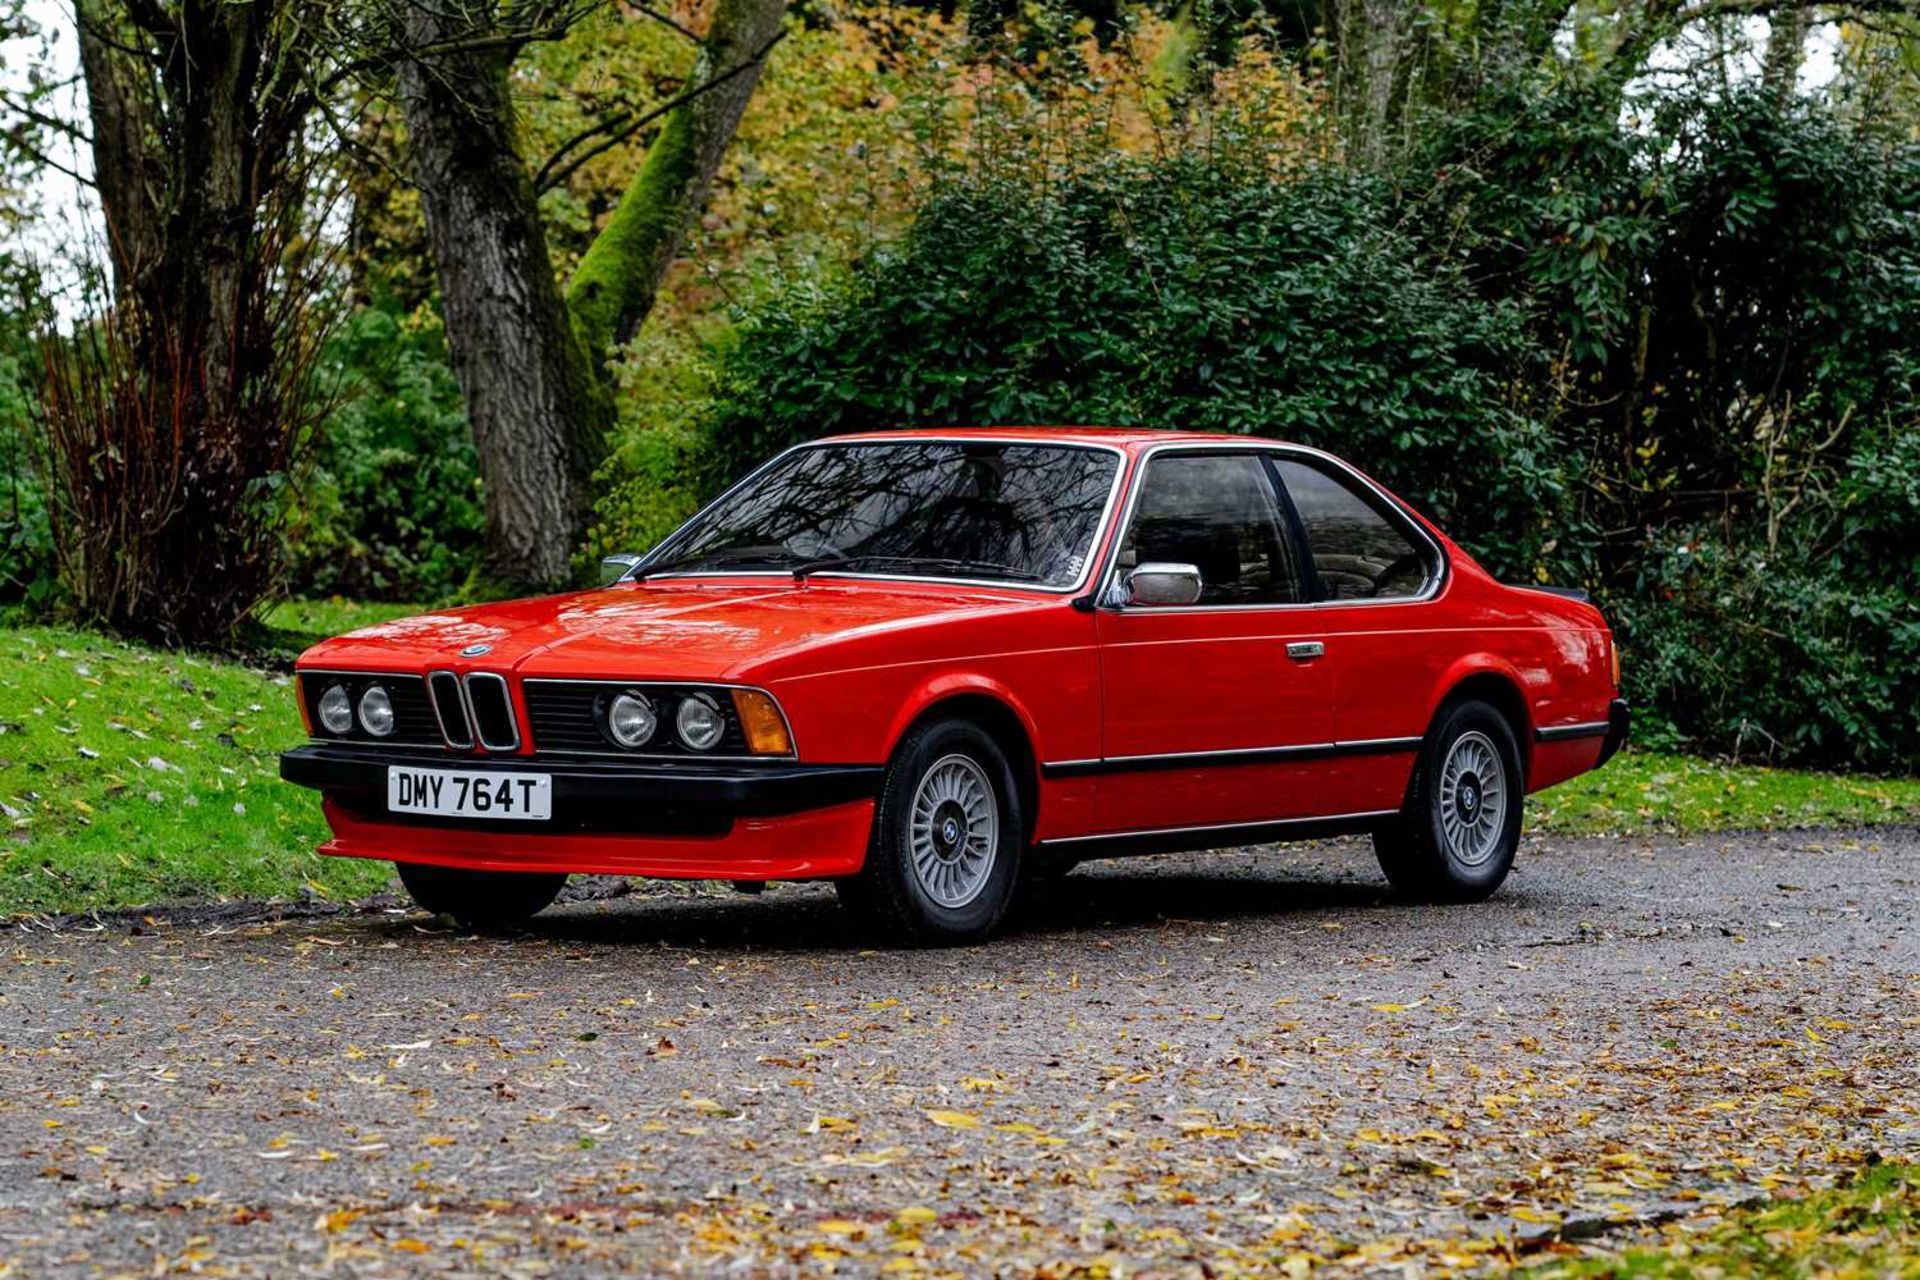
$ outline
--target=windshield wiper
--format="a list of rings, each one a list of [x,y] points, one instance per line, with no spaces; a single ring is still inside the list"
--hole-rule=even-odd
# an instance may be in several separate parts
[[[784,562],[782,557],[790,557],[790,553],[777,549],[758,549],[708,555],[691,556],[641,567],[628,575],[629,581],[640,581],[656,574],[689,571],[706,568],[718,569],[765,565],[772,572],[785,572],[798,566]]]
[[[816,573],[848,569],[857,566],[905,566],[951,571],[955,573],[987,573],[1017,581],[1042,582],[1044,576],[1019,567],[986,560],[946,557],[875,554],[857,554],[824,557],[795,564],[791,569],[797,581]]]

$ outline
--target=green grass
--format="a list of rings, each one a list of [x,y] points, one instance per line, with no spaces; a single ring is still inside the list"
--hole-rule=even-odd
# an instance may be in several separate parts
[[[326,833],[315,795],[279,782],[276,753],[303,738],[289,677],[206,656],[159,652],[79,631],[37,626],[0,630],[0,806],[8,837],[0,843],[0,914],[114,907],[188,898],[360,896],[382,887],[390,871],[384,865],[323,858],[312,851]]]
[[[349,631],[422,612],[420,605],[353,601],[334,599],[284,601],[269,608],[261,619],[258,648],[292,657],[320,640]]]
[[[1667,753],[1627,751],[1603,768],[1529,798],[1526,826],[1534,833],[1603,834],[1652,830],[1685,834],[1721,830],[1860,825],[1920,821],[1920,779],[1887,779],[1740,765]]]
[[[1667,1228],[1659,1240],[1528,1268],[1518,1273],[1530,1280],[1586,1280],[1593,1277],[1635,1277],[1714,1280],[1735,1276],[1802,1277],[1920,1277],[1920,1165],[1892,1161],[1874,1166],[1848,1185],[1750,1209],[1736,1210],[1709,1227],[1685,1221]]]
[[[254,662],[157,651],[80,631],[42,626],[0,627],[0,894],[0,919],[12,913],[80,910],[194,899],[364,895],[387,883],[385,865],[318,857],[312,849],[326,835],[315,795],[277,780],[277,752],[303,739],[286,667],[289,658],[317,638],[413,612],[410,607],[332,602],[288,603],[273,610],[246,646]],[[1677,756],[1629,751],[1600,771],[1533,798],[1528,821],[1532,830],[1572,835],[1649,830],[1689,832],[1776,826],[1853,826],[1920,819],[1920,780],[1884,780],[1729,765]]]

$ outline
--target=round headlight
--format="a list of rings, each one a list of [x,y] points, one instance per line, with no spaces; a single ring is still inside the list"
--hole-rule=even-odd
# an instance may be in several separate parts
[[[725,721],[715,700],[706,693],[694,693],[681,700],[676,716],[676,728],[683,743],[690,748],[701,751],[709,750],[719,742],[725,732]]]
[[[359,717],[362,725],[368,733],[376,737],[386,737],[394,731],[395,719],[390,697],[382,687],[376,685],[368,688],[362,696],[359,705]]]
[[[352,701],[344,685],[334,684],[325,689],[318,702],[318,715],[322,726],[330,733],[343,734],[351,730],[353,723]]]
[[[621,747],[634,748],[644,745],[651,739],[657,726],[657,716],[651,701],[643,695],[632,693],[620,693],[608,704],[605,723],[608,734]]]

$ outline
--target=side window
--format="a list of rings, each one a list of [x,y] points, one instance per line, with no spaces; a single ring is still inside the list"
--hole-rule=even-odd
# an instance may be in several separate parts
[[[1304,599],[1298,561],[1266,469],[1255,455],[1210,452],[1155,457],[1149,461],[1132,522],[1119,556],[1122,569],[1153,561],[1192,564],[1199,569],[1202,581],[1201,605],[1291,603]]]
[[[1301,461],[1282,459],[1276,463],[1305,531],[1312,560],[1324,596],[1331,599],[1366,599],[1417,596],[1434,570],[1429,552],[1422,550],[1406,533],[1344,479]]]

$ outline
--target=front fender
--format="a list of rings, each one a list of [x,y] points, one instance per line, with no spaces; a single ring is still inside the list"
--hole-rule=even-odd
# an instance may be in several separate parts
[[[1002,705],[1017,718],[1037,761],[1047,759],[1040,729],[1031,710],[1020,696],[1003,682],[983,673],[971,671],[947,671],[920,682],[902,703],[889,726],[885,739],[885,755],[889,757],[911,725],[939,703],[959,697],[972,696],[986,697]]]

